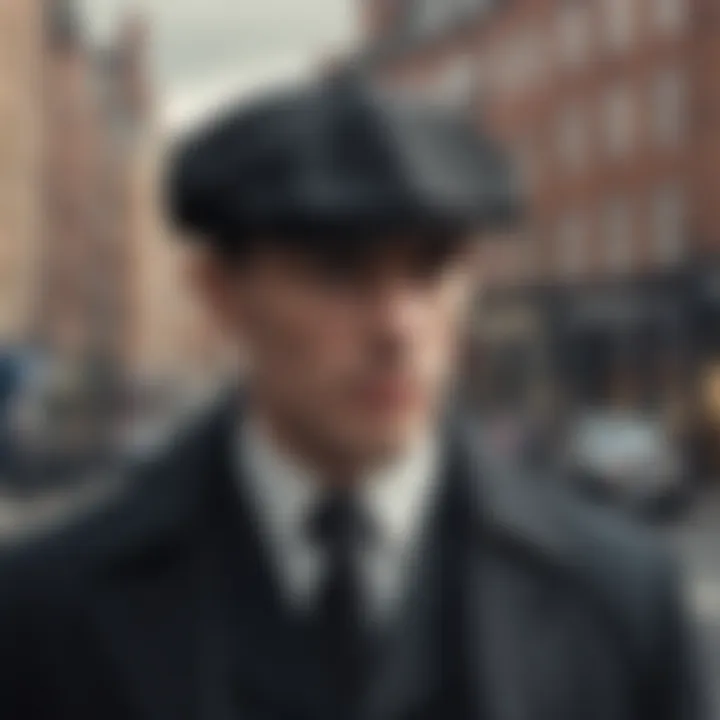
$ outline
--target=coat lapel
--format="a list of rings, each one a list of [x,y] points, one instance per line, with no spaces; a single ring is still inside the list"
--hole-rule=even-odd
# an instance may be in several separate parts
[[[203,587],[201,650],[205,672],[205,718],[225,718],[229,707],[233,718],[242,713],[252,719],[254,709],[263,717],[268,708],[275,708],[279,716],[287,716],[301,708],[309,710],[312,717],[321,717],[327,709],[329,695],[322,693],[323,679],[313,653],[314,647],[307,624],[285,607],[249,513],[234,482],[216,500],[220,503],[214,517],[223,518],[212,531],[203,564],[207,580]]]
[[[513,564],[488,552],[480,561],[467,596],[470,602],[466,608],[469,648],[470,685],[479,691],[473,704],[482,708],[481,716],[501,720],[559,720],[566,717],[566,701],[572,666],[566,651],[566,626],[554,614],[552,604]]]
[[[572,562],[572,554],[561,529],[536,499],[533,487],[503,468],[490,465],[486,457],[476,454],[467,476],[472,479],[469,503],[476,513],[477,540],[474,554],[464,575],[464,622],[467,630],[466,665],[469,672],[468,686],[474,694],[473,703],[480,716],[501,720],[559,720],[578,717],[573,710],[573,677],[577,667],[577,659],[573,650],[572,593],[565,582],[564,564]]]
[[[156,720],[224,720],[236,717],[263,717],[268,707],[275,708],[282,717],[304,707],[312,717],[321,717],[326,708],[319,669],[312,659],[312,643],[306,640],[305,629],[281,606],[250,514],[244,506],[232,462],[232,427],[238,418],[223,408],[204,432],[181,453],[171,468],[164,468],[163,477],[171,479],[171,487],[159,488],[153,503],[146,496],[138,504],[139,528],[120,544],[117,562],[103,570],[90,612],[107,653],[124,685],[122,689],[136,716]]]
[[[223,525],[201,488],[225,486],[229,469],[218,466],[212,459],[229,458],[227,426],[223,426],[163,474],[177,476],[173,489],[158,487],[154,502],[137,502],[138,526],[117,550],[118,563],[105,563],[90,602],[93,628],[120,684],[131,715],[156,720],[233,718],[241,711],[253,719],[253,707],[276,707],[280,713],[305,708],[311,717],[326,716],[322,682],[302,634],[261,591],[264,581],[257,573],[263,566],[257,546],[242,541],[226,555],[227,540],[208,532],[208,527]],[[566,614],[571,596],[564,584],[563,563],[573,561],[562,532],[515,479],[464,451],[453,458],[448,478],[468,493],[461,503],[468,513],[468,520],[457,525],[475,538],[463,536],[457,547],[464,549],[457,572],[464,639],[464,665],[477,716],[501,720],[573,719],[570,687],[576,664]],[[364,716],[373,720],[420,708],[436,692],[440,671],[434,656],[433,618],[443,617],[438,590],[447,547],[431,534],[414,587],[381,667]],[[232,561],[237,561],[239,586],[230,583]]]
[[[192,434],[186,443],[179,443],[170,461],[145,474],[140,474],[114,517],[104,519],[113,543],[103,555],[103,563],[92,573],[92,585],[87,594],[87,613],[96,648],[111,668],[109,675],[117,686],[114,690],[130,707],[127,716],[157,720],[197,719],[201,696],[198,645],[198,588],[203,581],[204,571],[199,551],[206,515],[205,485],[214,481],[219,471],[211,459],[218,456],[219,415],[199,433]]]
[[[128,707],[127,716],[157,720],[179,720],[195,718],[198,705],[198,675],[195,628],[196,617],[192,591],[194,577],[190,565],[184,562],[175,562],[151,577],[137,578],[131,583],[105,586],[94,595],[90,612],[94,622],[93,631],[99,639],[97,646],[102,648],[103,660],[110,665],[110,675],[117,686],[112,695],[123,698]]]
[[[572,596],[565,585],[562,564],[572,561],[561,529],[543,519],[547,517],[523,485],[465,444],[454,445],[444,480],[447,490],[438,525],[428,535],[421,567],[385,657],[364,718],[399,717],[426,706],[441,694],[449,667],[462,669],[470,716],[506,720],[560,720],[579,717],[573,710],[573,675],[577,668],[573,647]],[[461,651],[462,659],[440,657],[446,634],[456,631],[456,612],[459,616],[459,643],[450,643],[451,652]]]

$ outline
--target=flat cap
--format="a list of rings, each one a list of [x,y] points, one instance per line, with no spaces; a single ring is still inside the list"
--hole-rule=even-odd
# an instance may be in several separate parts
[[[455,113],[414,97],[394,95],[355,77],[331,77],[300,88],[278,92],[233,109],[181,141],[172,156],[167,185],[170,214],[180,228],[207,241],[231,249],[258,238],[273,236],[287,238],[332,237],[336,239],[421,230],[485,230],[512,221],[518,208],[518,192],[508,159],[489,139]]]

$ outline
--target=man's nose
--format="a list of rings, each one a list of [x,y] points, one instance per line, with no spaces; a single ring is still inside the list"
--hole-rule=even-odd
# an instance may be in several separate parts
[[[373,304],[373,318],[375,326],[388,334],[401,336],[415,332],[422,326],[427,314],[427,303],[423,295],[409,284],[393,284],[378,291]]]

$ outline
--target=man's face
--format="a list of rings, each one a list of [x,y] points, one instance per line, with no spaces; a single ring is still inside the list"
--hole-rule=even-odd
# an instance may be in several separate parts
[[[406,238],[376,244],[375,249],[341,252],[324,250],[306,251],[277,247],[261,250],[224,275],[223,314],[236,333],[249,362],[250,386],[261,408],[294,439],[345,461],[365,464],[400,451],[429,428],[435,419],[453,368],[472,282],[472,264],[467,241],[455,239]]]

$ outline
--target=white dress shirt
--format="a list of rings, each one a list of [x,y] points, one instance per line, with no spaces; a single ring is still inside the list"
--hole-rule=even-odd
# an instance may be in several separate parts
[[[325,561],[322,549],[308,536],[307,525],[315,509],[319,507],[326,493],[315,474],[296,460],[283,453],[259,425],[246,422],[241,429],[238,455],[245,491],[249,495],[259,519],[259,528],[282,591],[293,608],[301,610],[310,609],[323,574]],[[383,617],[392,612],[402,595],[417,558],[425,516],[432,503],[432,496],[438,483],[439,454],[437,443],[428,441],[418,444],[402,457],[365,478],[358,484],[358,500],[362,503],[375,531],[373,540],[359,548],[359,565],[364,587],[363,605],[373,619]]]

